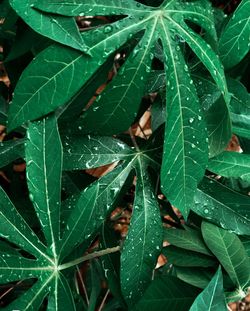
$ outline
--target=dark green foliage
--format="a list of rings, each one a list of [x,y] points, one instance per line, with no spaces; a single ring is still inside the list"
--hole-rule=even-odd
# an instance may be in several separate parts
[[[8,83],[0,83],[0,124],[8,127],[0,145],[0,166],[4,177],[0,187],[0,283],[8,288],[14,285],[13,296],[6,295],[2,304],[5,310],[107,310],[204,310],[223,311],[227,309],[226,303],[239,300],[246,295],[250,282],[249,240],[250,230],[250,200],[247,189],[250,189],[250,159],[249,150],[250,128],[250,105],[246,74],[249,67],[250,29],[249,17],[250,0],[242,0],[236,10],[226,18],[221,10],[213,7],[211,1],[159,0],[2,0],[0,4],[0,46],[3,74]],[[138,122],[147,110],[151,113],[151,130],[150,138],[141,128],[141,138],[135,132]],[[129,228],[125,238],[115,233],[114,227],[124,220],[123,215],[129,215]],[[236,150],[225,150],[233,135],[237,135],[240,144]],[[13,164],[26,163],[25,174],[13,173]],[[167,257],[167,264],[160,268],[156,267],[160,253]],[[103,175],[103,166],[109,166]]]

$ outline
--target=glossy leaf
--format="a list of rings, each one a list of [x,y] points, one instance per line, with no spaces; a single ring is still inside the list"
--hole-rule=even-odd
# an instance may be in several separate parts
[[[56,258],[59,238],[59,222],[61,194],[61,181],[62,159],[62,148],[57,126],[56,117],[52,116],[30,124],[27,133],[26,157],[27,169],[27,178],[31,201],[33,202],[42,227],[43,232],[55,258]],[[36,182],[34,185],[34,179]]]
[[[140,41],[134,48],[137,60],[136,66],[139,70],[130,76],[130,80],[136,81],[138,97],[134,93],[135,87],[123,77],[117,75],[111,83],[116,84],[115,80],[123,82],[117,106],[122,113],[114,115],[125,122],[119,121],[123,131],[133,120],[127,121],[128,110],[132,105],[126,106],[127,99],[136,98],[132,107],[138,106],[144,85],[139,78],[143,77],[145,66],[141,65],[141,60],[149,60],[155,41],[159,39],[163,42],[165,55],[169,57],[172,64],[169,71],[165,68],[168,73],[169,85],[170,90],[172,86],[179,91],[179,86],[187,83],[190,87],[185,90],[181,88],[178,98],[169,90],[171,111],[168,118],[174,122],[176,116],[174,111],[185,113],[184,117],[178,120],[178,130],[165,135],[169,138],[165,146],[165,155],[162,175],[164,178],[162,183],[164,193],[170,195],[170,202],[180,208],[186,218],[189,211],[189,207],[193,201],[194,194],[197,184],[203,176],[207,160],[207,148],[205,128],[205,124],[199,112],[198,102],[194,87],[190,78],[183,68],[185,64],[180,51],[175,50],[180,48],[175,36],[183,38],[204,64],[217,83],[227,102],[229,99],[222,67],[215,53],[209,45],[189,28],[184,21],[188,19],[205,29],[211,38],[215,37],[212,11],[207,1],[201,1],[202,6],[191,3],[164,2],[160,7],[154,8],[133,2],[129,6],[127,2],[121,2],[117,9],[113,7],[113,1],[109,5],[100,3],[95,9],[91,8],[92,14],[109,15],[119,15],[124,13],[126,17],[111,24],[83,33],[84,41],[89,47],[88,52],[94,57],[90,59],[82,56],[70,61],[76,72],[81,63],[81,73],[77,78],[75,73],[68,84],[69,88],[63,93],[51,81],[53,76],[57,81],[69,78],[71,74],[64,74],[70,66],[56,70],[48,81],[47,85],[54,89],[53,100],[49,100],[44,96],[46,87],[41,86],[41,80],[38,84],[36,94],[45,99],[39,101],[46,107],[46,112],[38,111],[36,116],[25,113],[26,119],[35,118],[44,113],[51,111],[64,104],[77,93],[82,86],[105,60],[115,51],[135,35],[143,32],[142,41],[149,39],[148,47],[143,53],[144,47],[140,47]],[[86,3],[69,2],[76,10],[71,10],[72,6],[66,8],[59,3],[52,1],[50,6],[47,1],[35,5],[41,10],[71,16],[78,13],[83,15],[88,13],[93,2]],[[23,82],[16,89],[13,105],[34,106],[35,98],[29,100],[29,96],[23,99],[18,98],[21,93],[21,86],[27,83]],[[173,158],[175,164],[181,161],[181,169],[172,166],[167,162],[169,150],[175,149],[170,146],[176,142],[177,135],[177,159]],[[10,118],[10,122],[15,117],[15,122],[10,123],[10,129],[25,121],[13,108]],[[179,57],[180,61],[178,68],[182,71],[172,76],[173,69],[176,61],[175,56]],[[65,63],[62,50],[60,56],[52,58],[52,63]],[[174,182],[174,177],[180,173],[182,181],[176,186]],[[131,67],[129,57],[120,72]],[[193,118],[201,119],[191,126],[189,120]],[[199,147],[191,147],[197,143],[192,139],[201,139]],[[189,105],[188,96],[193,104],[191,110],[184,108]],[[170,170],[172,175],[165,179],[165,172]],[[115,114],[113,109],[109,111],[108,116]],[[196,172],[195,176],[190,177],[192,170]],[[26,74],[23,74],[23,81],[26,79]],[[82,68],[87,69],[82,75]],[[151,64],[146,61],[146,67]],[[177,110],[171,106],[177,105]],[[189,132],[185,127],[189,125]],[[111,131],[117,130],[114,126]],[[47,63],[43,59],[41,63]],[[25,85],[25,93],[28,93]],[[120,99],[124,99],[120,105]],[[27,76],[31,76],[30,72]]]
[[[240,291],[244,289],[249,280],[250,274],[250,262],[246,252],[242,243],[236,235],[207,222],[202,222],[202,231],[203,237],[206,243],[210,249],[220,262],[223,267],[229,275],[231,279]]]
[[[219,89],[211,78],[203,74],[195,73],[192,75],[202,107],[207,127],[208,134],[209,152],[209,157],[213,157],[225,150],[232,136],[232,129],[230,117],[230,113],[229,108],[233,102],[234,94],[232,95],[232,99],[229,107],[225,102],[221,96],[221,93]],[[232,87],[228,90],[232,93]]]
[[[152,310],[169,309],[184,311],[188,310],[194,300],[196,296],[199,292],[196,288],[186,284],[176,278],[169,276],[165,276],[160,278],[157,278],[153,281],[143,297],[138,303],[133,310],[138,311],[143,310],[148,311]]]
[[[41,268],[37,262],[37,261],[29,259],[19,256],[13,256],[13,254],[0,253],[1,254],[0,259],[0,273],[1,277],[0,282],[2,284],[9,282],[17,281],[21,279],[27,279],[33,277],[38,277],[41,271]]]
[[[0,212],[0,223],[5,225],[1,225],[1,229],[0,233],[1,237],[6,239],[19,246],[25,250],[38,257],[42,256],[47,257],[44,253],[46,249],[44,245],[42,244],[22,217],[16,210],[14,206],[2,188],[0,188],[0,199],[1,197],[0,204],[1,207]]]
[[[120,282],[120,254],[118,253],[112,253],[114,254],[109,254],[104,256],[101,258],[103,267],[104,268],[105,276],[107,279],[110,290],[114,296],[115,297],[116,297],[123,309],[126,309],[127,307],[123,297],[122,294]],[[115,232],[109,227],[109,223],[102,225],[101,232],[101,244],[103,248],[107,248],[114,247],[118,244],[118,237],[117,237]]]
[[[167,258],[168,262],[169,262],[176,266],[191,267],[211,267],[216,266],[216,261],[210,256],[204,255],[200,253],[196,252],[190,251],[170,245],[170,246],[167,247],[163,249],[163,253]]]
[[[209,250],[203,240],[202,236],[199,231],[191,230],[172,229],[168,229],[164,231],[164,239],[166,239],[170,244],[180,248],[197,252],[210,256],[212,256],[211,252]]]
[[[176,276],[181,280],[196,287],[204,289],[208,284],[212,278],[213,276],[213,271],[211,267],[206,269],[204,268],[194,267],[195,268],[187,267],[182,267],[176,266],[175,269]]]
[[[248,52],[249,51],[250,21],[249,13],[250,9],[250,0],[243,0],[240,4],[236,11],[234,12],[224,30],[221,36],[219,43],[219,48],[221,56],[223,63],[226,68],[230,68],[234,66],[239,63]]]
[[[248,138],[250,137],[249,117],[250,109],[250,96],[246,88],[243,84],[236,80],[230,79],[228,79],[228,83],[229,89],[232,94],[232,99],[230,103],[230,114],[232,121],[233,128],[233,132],[237,135]]]
[[[37,32],[43,35],[61,43],[68,45],[80,50],[86,51],[82,38],[78,30],[76,23],[74,19],[52,14],[44,14],[34,8],[34,4],[38,1],[34,0],[25,0],[21,2],[17,0],[11,0],[10,3],[13,8],[22,19],[32,28]]]
[[[209,220],[218,225],[222,227],[230,230],[238,234],[250,234],[249,226],[250,222],[249,207],[250,202],[250,198],[247,196],[234,191],[218,182],[209,178],[205,177],[199,187],[196,193],[195,198],[195,202],[192,208],[193,211],[204,218]]]
[[[14,161],[19,158],[23,158],[24,156],[24,144],[25,140],[23,139],[19,139],[17,140],[1,142],[0,145],[0,167],[3,167]]]
[[[152,273],[161,250],[162,242],[162,225],[160,216],[159,207],[154,195],[154,191],[150,182],[149,177],[146,171],[147,167],[143,161],[139,158],[137,168],[137,180],[135,202],[134,201],[133,213],[128,234],[125,241],[121,256],[121,285],[123,294],[125,299],[130,306],[134,305],[143,294],[150,283],[152,277]]]
[[[229,177],[240,178],[245,181],[250,182],[250,174],[249,170],[250,166],[250,156],[246,154],[242,154],[237,152],[227,152],[227,151],[214,158],[210,159],[208,166],[208,169],[214,173],[225,177]]]
[[[193,201],[195,190],[199,181],[203,177],[208,157],[207,135],[204,121],[195,90],[188,72],[188,68],[182,58],[181,53],[172,48],[171,36],[165,27],[165,33],[164,48],[170,51],[168,64],[169,66],[167,81],[171,86],[167,93],[167,120],[165,134],[164,154],[161,172],[161,179],[162,191],[168,198],[173,205],[180,209],[184,217],[187,218],[190,207]]]
[[[92,184],[77,196],[72,211],[66,224],[66,228],[62,237],[61,250],[61,256],[66,257],[72,251],[75,246],[80,244],[81,242],[90,238],[93,238],[99,228],[109,213],[112,211],[113,205],[119,194],[132,168],[132,161],[118,167]]]
[[[227,309],[223,287],[223,279],[222,274],[220,266],[219,268],[214,276],[208,285],[201,294],[200,293],[189,310],[192,311],[196,311],[194,310],[201,311],[217,311],[221,310],[222,311],[226,311]]]
[[[232,136],[232,132],[230,116],[228,108],[225,103],[224,99],[221,96],[205,113],[207,125],[209,145],[209,157],[213,157],[219,154],[224,151],[228,144]]]
[[[110,135],[127,130],[134,120],[137,114],[141,100],[141,97],[144,95],[145,81],[148,77],[150,72],[154,46],[156,40],[155,31],[157,23],[155,22],[150,30],[148,30],[133,51],[117,76],[113,80],[107,87],[101,95],[84,115],[82,121],[87,130],[96,134],[101,134],[105,131],[106,135]],[[98,118],[98,122],[94,121]]]
[[[17,127],[28,120],[34,120],[53,111],[61,105],[66,103],[65,96],[61,91],[62,87],[71,98],[80,87],[78,78],[81,74],[83,80],[82,70],[79,70],[86,64],[85,59],[89,58],[80,53],[69,48],[57,45],[52,45],[39,54],[31,63],[23,73],[14,93],[13,101],[10,106],[8,117],[8,129],[11,130]],[[65,81],[69,77],[73,70],[75,70],[72,79],[67,84],[67,91],[65,88]],[[75,67],[77,62],[79,66]],[[77,77],[78,83],[75,80]],[[53,95],[51,92],[53,89]]]
[[[64,147],[64,164],[63,166],[65,170],[84,169],[93,168],[101,166],[112,163],[119,160],[128,160],[133,157],[132,150],[130,147],[121,141],[110,137],[87,136],[75,136],[66,136],[63,141]]]

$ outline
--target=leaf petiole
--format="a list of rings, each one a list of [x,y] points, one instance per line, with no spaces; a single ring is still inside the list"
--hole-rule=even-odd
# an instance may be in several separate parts
[[[115,246],[117,247],[109,248],[95,252],[88,254],[87,255],[76,259],[67,263],[63,264],[59,266],[58,265],[58,270],[64,270],[79,264],[86,261],[109,254],[117,252],[120,250],[120,246]]]

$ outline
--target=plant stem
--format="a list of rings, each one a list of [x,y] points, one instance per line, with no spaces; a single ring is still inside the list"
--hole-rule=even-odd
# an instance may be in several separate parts
[[[77,264],[77,274],[78,274],[81,285],[84,292],[85,297],[88,307],[89,305],[89,300],[88,295],[84,281],[80,270]]]
[[[99,308],[98,311],[101,311],[103,308],[105,304],[107,298],[110,292],[108,289],[105,295]]]
[[[139,147],[136,141],[136,139],[131,127],[129,129],[129,133],[133,144],[135,148],[139,153],[140,151]]]
[[[63,264],[58,267],[58,270],[64,270],[79,264],[86,261],[90,260],[94,258],[103,256],[109,254],[117,252],[120,250],[120,246],[116,246],[116,247],[104,249],[104,250],[99,251],[88,254],[87,255],[76,259],[70,262]]]

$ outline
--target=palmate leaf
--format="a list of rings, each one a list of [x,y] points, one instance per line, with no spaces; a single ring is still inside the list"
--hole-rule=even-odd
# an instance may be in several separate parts
[[[250,215],[249,210],[250,198],[237,192],[232,190],[224,185],[215,180],[205,177],[198,187],[195,197],[195,202],[191,208],[194,212],[203,217],[222,227],[230,230],[238,234],[244,235],[249,235],[250,233],[249,224],[250,226]]]
[[[166,1],[160,6],[156,8],[143,5],[134,1],[119,1],[106,2],[94,1],[77,2],[72,1],[65,1],[66,5],[61,1],[41,1],[34,6],[41,10],[67,16],[86,15],[122,15],[126,17],[113,23],[84,33],[83,38],[92,57],[58,46],[50,47],[39,55],[24,72],[21,80],[16,89],[14,98],[10,109],[9,126],[10,130],[29,119],[34,119],[53,110],[67,102],[90,78],[112,53],[125,43],[137,33],[143,33],[142,37],[121,69],[120,74],[116,76],[103,95],[103,101],[110,97],[110,105],[100,106],[101,99],[94,104],[89,113],[95,117],[95,124],[100,124],[100,132],[109,120],[108,134],[118,133],[122,131],[132,123],[137,112],[146,82],[147,74],[150,70],[153,50],[156,42],[160,40],[164,50],[166,75],[168,83],[167,102],[168,106],[168,118],[165,142],[165,151],[162,170],[162,180],[163,192],[168,195],[172,204],[181,209],[185,218],[188,214],[189,208],[192,202],[195,190],[197,184],[203,176],[207,160],[207,149],[205,124],[199,106],[196,92],[180,50],[179,37],[187,43],[209,71],[228,103],[229,99],[222,66],[215,52],[203,39],[188,27],[184,20],[189,20],[205,29],[210,38],[216,38],[211,7],[207,1],[186,2]],[[70,75],[70,80],[64,93],[60,86]],[[82,126],[91,119],[86,111],[86,117],[82,121]],[[47,92],[53,88],[52,99],[47,97]],[[29,80],[32,75],[32,90],[28,90]],[[169,130],[172,124],[174,131]],[[119,96],[112,96],[118,92]],[[102,119],[105,112],[106,119]],[[178,185],[176,176],[179,177]]]
[[[222,311],[226,311],[227,309],[223,287],[223,279],[222,274],[220,266],[219,268],[214,276],[208,285],[201,294],[200,293],[189,310],[192,311],[217,311],[221,310]]]
[[[206,243],[210,249],[220,262],[223,267],[226,271],[235,285],[238,291],[244,296],[244,292],[243,291],[248,283],[250,276],[250,264],[249,259],[242,243],[238,237],[233,233],[229,232],[214,225],[210,223],[204,221],[202,224],[202,231],[203,237]]]
[[[96,153],[92,154],[94,160],[88,164],[90,168],[107,162],[122,161],[116,168],[93,183],[84,190],[77,193],[63,202],[64,208],[68,206],[70,212],[61,219],[64,223],[62,235],[57,227],[60,223],[60,194],[58,199],[58,191],[60,184],[62,160],[61,156],[62,152],[60,139],[57,128],[56,119],[53,114],[39,121],[31,122],[28,127],[26,152],[27,168],[27,177],[31,198],[41,222],[41,227],[45,237],[45,242],[41,242],[19,214],[2,189],[1,192],[1,228],[0,233],[2,237],[8,240],[35,257],[35,259],[28,259],[7,250],[2,258],[0,274],[4,277],[0,278],[3,283],[31,278],[37,280],[35,284],[15,301],[8,305],[7,310],[22,308],[22,310],[38,310],[45,297],[48,297],[48,310],[63,310],[67,305],[67,310],[75,310],[76,308],[68,282],[64,277],[63,271],[81,262],[82,258],[75,258],[71,255],[74,249],[80,245],[82,254],[96,234],[108,215],[111,211],[128,177],[136,167],[138,178],[137,192],[140,197],[143,193],[146,199],[139,212],[146,217],[145,231],[135,233],[140,242],[136,249],[129,242],[123,254],[126,264],[126,273],[134,270],[134,263],[128,261],[127,252],[133,253],[141,267],[142,272],[137,278],[138,284],[143,283],[139,296],[141,296],[151,280],[151,275],[162,243],[161,230],[161,220],[159,215],[158,204],[153,194],[146,171],[147,166],[156,167],[157,163],[152,156],[161,151],[161,147],[156,146],[154,139],[147,142],[145,150],[136,151],[118,139],[109,138],[106,145],[102,145],[98,137],[72,137],[72,146],[76,146],[76,142],[82,147],[82,151],[92,153],[97,146],[101,154],[108,151],[110,147],[127,153],[128,157],[123,154],[109,154],[108,160]],[[148,232],[154,233],[157,227],[158,233],[147,247],[151,255],[145,252]],[[127,290],[136,291],[126,277],[122,285]],[[79,163],[79,167],[74,163],[72,164],[74,169],[85,167],[89,159],[86,155],[85,164],[83,158]],[[131,226],[131,235],[137,226]],[[136,257],[138,252],[143,256]],[[121,274],[124,270],[124,265],[122,265]],[[135,207],[135,217],[138,212]],[[141,194],[141,186],[144,190]],[[158,217],[158,223],[154,221]],[[68,154],[67,148],[64,152]],[[126,297],[131,305],[130,299]]]
[[[86,51],[82,38],[78,30],[76,23],[74,19],[66,17],[53,14],[45,14],[35,9],[34,4],[38,1],[34,0],[25,0],[21,2],[17,0],[11,0],[10,3],[12,7],[23,20],[33,29],[37,32],[43,35],[63,44],[71,46],[76,49]]]
[[[97,228],[103,221],[112,206],[105,206],[106,201],[110,202],[116,198],[129,174],[134,168],[136,169],[137,183],[133,214],[128,236],[125,242],[121,257],[121,284],[124,297],[129,305],[133,305],[143,294],[151,280],[153,270],[162,245],[162,227],[158,204],[149,177],[147,170],[148,166],[159,168],[159,163],[156,162],[153,157],[156,153],[161,151],[161,147],[154,146],[154,140],[146,146],[145,150],[134,150],[124,143],[117,139],[104,137],[104,139],[90,135],[87,137],[81,136],[75,137],[71,136],[71,142],[67,139],[65,144],[67,149],[74,153],[72,146],[78,144],[78,154],[86,153],[92,156],[91,161],[89,160],[89,156],[83,157],[80,162],[70,163],[70,156],[64,165],[71,165],[73,169],[85,167],[92,168],[123,159],[123,163],[108,174],[97,181],[101,190],[103,182],[105,190],[103,194],[100,190],[96,200],[96,205],[99,211],[93,212],[88,220],[90,229],[93,231],[93,225]],[[79,212],[75,214],[75,218],[79,220],[79,225],[81,229],[81,234],[89,238],[91,231],[87,231],[82,225],[83,218],[86,221],[85,215],[79,217]],[[79,236],[79,232],[72,234],[71,246]],[[66,230],[71,234],[73,225],[74,227],[76,222],[72,217],[72,225]],[[94,148],[98,148],[101,155],[105,153],[107,157],[101,157]],[[82,196],[88,195],[90,188]],[[65,246],[62,246],[62,252],[65,253]],[[111,198],[104,200],[105,196],[111,196]],[[153,239],[147,237],[154,235]],[[113,150],[119,151],[115,154]]]
[[[1,188],[0,193],[1,199],[0,224],[0,233],[1,237],[16,245],[29,254],[35,257],[35,259],[28,259],[19,254],[15,254],[7,249],[5,253],[1,253],[1,265],[0,269],[1,283],[5,283],[27,279],[37,279],[34,285],[22,295],[7,306],[5,310],[38,310],[44,299],[48,294],[48,309],[55,310],[61,310],[65,307],[69,310],[75,310],[75,305],[72,297],[71,290],[61,271],[65,269],[65,266],[61,265],[63,257],[60,257],[59,245],[64,242],[64,238],[60,240],[59,226],[60,224],[60,206],[61,186],[60,184],[62,164],[62,154],[60,138],[58,134],[56,119],[54,114],[39,121],[29,124],[27,132],[26,159],[27,157],[27,177],[31,200],[32,200],[41,223],[46,242],[41,242],[12,204],[5,192]],[[91,196],[81,200],[82,207],[88,206],[90,215],[94,202],[90,207]],[[75,214],[75,208],[69,218],[69,223]]]
[[[219,48],[222,60],[225,68],[230,68],[234,66],[239,63],[248,52],[250,47],[249,41],[250,33],[250,19],[249,15],[250,5],[250,0],[242,0],[239,6],[233,14],[225,28],[220,38],[219,43]]]

